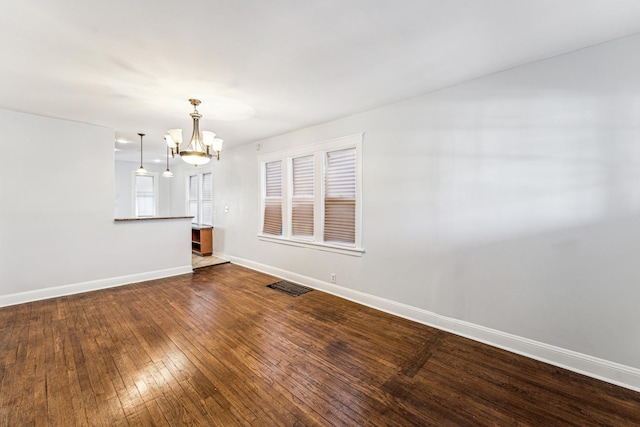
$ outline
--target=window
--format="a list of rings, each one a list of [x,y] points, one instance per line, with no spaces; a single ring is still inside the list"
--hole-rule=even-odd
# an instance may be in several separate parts
[[[155,177],[152,175],[148,175],[144,176],[135,176],[135,190],[134,195],[135,217],[153,217],[156,213],[156,198]]]
[[[204,224],[213,225],[213,200],[212,177],[212,173],[208,173],[203,173],[201,178],[202,188],[201,207],[202,205],[202,220]]]
[[[200,220],[198,213],[199,212],[198,205],[198,193],[199,195],[198,186],[198,175],[191,175],[188,179],[188,215],[193,217],[192,222],[197,224]]]
[[[213,225],[213,199],[212,172],[210,172],[188,176],[187,187],[187,211],[189,216],[193,216],[192,224],[200,224]]]
[[[265,180],[264,201],[264,212],[262,233],[273,235],[282,235],[282,161],[273,161],[265,164],[264,169]]]
[[[258,234],[260,239],[268,241],[356,255],[362,254],[360,217],[361,204],[361,152],[362,134],[351,136],[263,156],[260,158],[262,186],[262,224]]]
[[[292,211],[291,216],[292,232],[292,236],[298,237],[311,238],[314,236],[314,156],[310,155],[292,159]]]
[[[351,149],[328,152],[325,158],[326,163],[325,168],[324,225],[324,242],[346,243],[355,244],[356,179],[356,149]]]

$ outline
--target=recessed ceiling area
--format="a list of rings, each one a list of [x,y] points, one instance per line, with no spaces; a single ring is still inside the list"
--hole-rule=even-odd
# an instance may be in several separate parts
[[[139,132],[145,133],[145,161],[165,158],[164,136],[168,128],[183,128],[187,137],[191,130],[189,98],[200,98],[201,129],[214,131],[226,141],[222,151],[260,139],[367,110],[475,78],[638,32],[640,28],[640,2],[633,0],[535,0],[514,2],[506,0],[350,0],[329,2],[196,0],[185,2],[159,1],[87,1],[57,0],[53,2],[27,0],[5,4],[0,18],[3,64],[0,68],[0,108],[72,120],[114,128],[117,138],[131,143],[116,143],[116,159],[139,161]]]

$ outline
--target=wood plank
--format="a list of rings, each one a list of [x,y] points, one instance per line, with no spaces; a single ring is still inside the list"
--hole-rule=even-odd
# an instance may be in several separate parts
[[[317,291],[294,298],[265,287],[278,279],[230,264],[202,268],[191,274],[22,305],[0,308],[0,425],[214,425],[237,426],[259,425],[314,426],[373,425],[380,426],[429,425],[640,425],[640,394],[400,318]]]

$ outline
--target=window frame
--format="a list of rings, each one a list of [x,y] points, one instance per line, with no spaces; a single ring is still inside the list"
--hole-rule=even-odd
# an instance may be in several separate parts
[[[266,154],[258,157],[260,176],[260,216],[257,237],[262,241],[320,250],[356,256],[361,256],[364,252],[362,245],[362,154],[363,133],[359,133],[308,145]],[[356,175],[355,240],[353,244],[330,243],[324,242],[324,232],[325,164],[326,153],[354,148],[356,155]],[[314,181],[314,235],[310,238],[302,236],[294,236],[292,232],[293,169],[293,159],[313,155]],[[282,236],[272,235],[263,233],[264,219],[266,181],[265,174],[265,163],[282,160]]]
[[[195,181],[197,189],[196,190],[196,212],[192,219],[192,224],[200,224],[199,200],[200,184],[200,180],[197,173],[195,174],[187,174],[186,179],[186,211],[187,215],[192,215],[190,207],[192,201],[191,194],[191,178],[196,177]]]
[[[283,177],[283,173],[285,170],[284,160],[278,159],[264,162],[261,165],[262,188],[261,193],[262,208],[261,209],[261,224],[260,233],[265,236],[280,237],[285,234],[284,226],[285,228],[285,217],[282,212],[283,212],[285,206],[284,201],[285,196],[287,193],[284,187],[285,182]],[[269,201],[276,201],[280,206],[280,234],[264,233],[265,225],[265,220],[267,216],[266,211],[266,207]],[[268,182],[267,165],[273,163],[280,163],[280,196],[268,196]]]
[[[290,221],[290,237],[295,240],[310,241],[314,241],[315,236],[316,224],[317,186],[318,177],[316,175],[316,169],[317,157],[315,153],[306,155],[288,157],[289,166],[289,174],[291,178],[289,183],[290,193],[289,202],[287,207],[288,211],[288,217]],[[303,159],[309,157],[311,158],[312,174],[311,178],[313,182],[312,186],[313,192],[313,196],[303,195],[296,195],[294,186],[295,182],[294,176],[295,172],[294,165],[296,159]],[[312,219],[312,224],[313,234],[309,236],[310,235],[295,234],[294,219],[294,204],[297,200],[298,202],[307,201],[311,201],[313,218]]]
[[[199,176],[198,183],[200,192],[199,195],[198,205],[200,221],[200,225],[208,225],[213,226],[214,211],[213,188],[213,173],[211,170],[206,172],[202,172]],[[208,174],[210,181],[210,198],[205,198],[204,191],[205,193],[205,178]],[[210,202],[210,217],[205,219],[205,211],[204,207],[206,202]],[[202,221],[208,219],[209,223]]]
[[[204,225],[213,226],[214,218],[214,209],[213,182],[213,171],[204,171],[193,174],[187,174],[185,178],[185,191],[186,195],[185,200],[186,205],[185,210],[188,216],[191,214],[190,209],[190,203],[192,200],[190,197],[190,183],[191,177],[196,177],[196,183],[197,187],[196,194],[196,216],[193,217],[192,224],[200,226]],[[205,175],[210,175],[211,183],[211,199],[205,200],[203,195],[204,189],[204,179]],[[210,222],[203,222],[203,206],[205,201],[211,201],[211,215]]]
[[[159,206],[159,174],[155,172],[148,172],[147,175],[142,175],[142,177],[149,177],[153,178],[153,202],[154,210],[153,215],[149,216],[138,216],[138,207],[137,200],[138,196],[137,183],[137,178],[136,171],[132,171],[131,175],[132,189],[132,212],[134,218],[152,218],[158,216]]]

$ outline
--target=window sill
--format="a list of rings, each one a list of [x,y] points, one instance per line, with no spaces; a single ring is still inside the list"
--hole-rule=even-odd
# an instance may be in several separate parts
[[[300,240],[287,239],[279,237],[269,236],[262,234],[258,234],[258,239],[262,241],[292,246],[301,247],[342,254],[360,257],[365,252],[363,248],[339,246]]]

